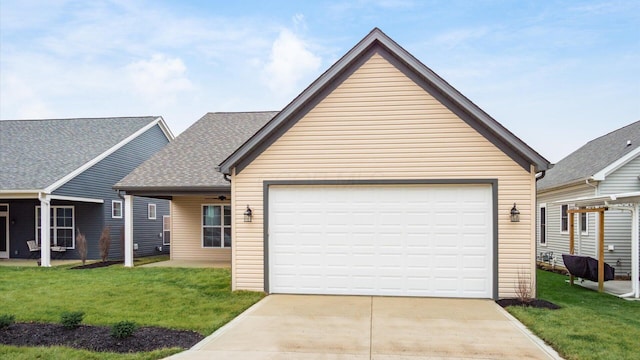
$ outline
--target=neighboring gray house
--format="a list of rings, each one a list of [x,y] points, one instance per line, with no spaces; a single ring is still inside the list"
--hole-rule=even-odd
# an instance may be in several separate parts
[[[569,228],[567,212],[573,205],[562,201],[573,199],[615,194],[630,193],[640,191],[640,120],[589,142],[557,163],[537,184],[537,248],[539,257],[563,265],[561,254],[569,252]],[[605,212],[605,262],[616,268],[616,276],[628,276],[631,271],[631,216],[630,212],[611,209]],[[575,254],[597,257],[597,213],[575,214]]]
[[[223,161],[278,113],[272,112],[227,112],[207,113],[168,145],[116,184],[115,187],[124,193],[132,195],[171,199],[171,258],[179,260],[213,261],[222,264],[231,264],[231,241],[230,234],[231,226],[228,212],[231,206],[231,184],[215,166]],[[204,215],[216,213],[215,219],[219,226],[211,224],[211,228],[203,229],[202,219]]]
[[[50,246],[65,247],[64,259],[78,258],[75,241],[77,228],[84,233],[88,242],[88,259],[99,259],[98,241],[103,227],[109,227],[111,232],[111,246],[108,257],[115,259],[123,257],[120,244],[121,230],[124,223],[123,199],[112,187],[118,181],[170,142],[174,137],[160,116],[139,117],[27,120],[0,120],[0,258],[25,258],[32,255],[27,244],[27,240],[36,240],[42,247],[43,265],[48,266],[46,238]],[[138,197],[134,201],[135,240],[138,256],[154,254],[163,246],[163,216],[169,216],[169,201]],[[40,208],[49,208],[50,217],[41,218]]]

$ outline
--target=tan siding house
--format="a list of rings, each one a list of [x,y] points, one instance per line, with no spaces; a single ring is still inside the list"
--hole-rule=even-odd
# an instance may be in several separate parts
[[[300,196],[312,196],[315,191],[326,191],[329,197],[341,187],[350,187],[354,192],[368,187],[373,198],[390,187],[401,193],[420,186],[427,193],[445,186],[463,190],[484,183],[493,200],[489,207],[490,254],[484,259],[492,259],[486,284],[490,291],[478,297],[512,297],[519,272],[535,277],[535,237],[536,171],[543,170],[549,164],[538,155],[537,161],[523,161],[524,157],[492,134],[488,134],[464,114],[464,120],[446,97],[443,104],[441,90],[431,91],[410,66],[396,60],[406,54],[394,43],[388,48],[385,34],[375,31],[332,68],[337,75],[315,82],[306,92],[313,91],[296,109],[285,109],[262,130],[277,122],[282,114],[280,128],[254,136],[261,141],[252,148],[248,142],[220,166],[231,174],[232,188],[231,196],[234,211],[233,288],[261,291],[349,293],[349,289],[325,284],[333,278],[331,264],[319,264],[340,246],[326,243],[321,239],[306,248],[296,248],[294,257],[309,258],[309,263],[292,262],[279,264],[280,258],[286,259],[288,245],[280,245],[276,242],[287,237],[287,227],[300,229],[292,233],[304,243],[307,234],[303,227],[315,227],[319,233],[332,224],[310,219],[283,225],[269,219],[280,215],[274,208],[282,205],[268,200],[274,190],[281,192],[303,190]],[[314,267],[316,262],[322,274],[315,291],[309,283],[292,286],[286,278],[296,273],[304,274],[304,267]],[[354,294],[417,294],[423,289],[428,296],[440,294],[440,288],[418,289],[408,286],[395,292],[385,288],[355,289]],[[520,213],[520,222],[510,222],[510,211],[515,202]],[[251,222],[240,221],[248,204],[254,214]],[[314,202],[301,197],[296,206],[313,209]],[[307,215],[298,210],[282,221]],[[410,283],[410,274],[401,274],[398,279]],[[382,246],[372,251],[383,257]],[[354,279],[359,274],[356,268],[349,276]],[[464,261],[472,257],[462,257],[451,261]],[[306,275],[313,284],[315,275]],[[460,273],[469,270],[460,265]],[[286,267],[298,267],[289,273]],[[458,284],[464,284],[466,279],[458,279]],[[383,275],[375,281],[384,282]],[[341,204],[339,195],[334,203]],[[465,296],[463,292],[451,296]],[[288,110],[294,115],[286,117]],[[462,247],[465,241],[455,244]]]
[[[518,276],[530,277],[535,283],[536,175],[548,169],[551,164],[380,31],[376,28],[279,113],[209,113],[174,141],[164,153],[142,165],[118,185],[121,190],[134,194],[172,198],[172,259],[228,260],[232,267],[232,289],[276,293],[493,298],[514,296]],[[203,206],[231,204],[230,246],[208,249]],[[230,142],[223,145],[218,134],[228,134]],[[512,221],[512,211],[519,212],[519,220]]]
[[[202,236],[202,207],[205,205],[230,205],[228,200],[222,201],[216,198],[201,196],[175,196],[171,203],[171,221],[172,243],[170,257],[174,260],[185,260],[208,261],[219,264],[226,264],[230,265],[231,249],[222,247],[207,247],[203,246]]]

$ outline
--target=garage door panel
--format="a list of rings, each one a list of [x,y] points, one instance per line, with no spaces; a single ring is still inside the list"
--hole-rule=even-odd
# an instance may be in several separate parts
[[[492,297],[492,228],[491,189],[490,185],[456,186],[351,186],[298,186],[286,187],[274,186],[269,189],[269,275],[270,293],[293,293],[378,295],[480,297]]]

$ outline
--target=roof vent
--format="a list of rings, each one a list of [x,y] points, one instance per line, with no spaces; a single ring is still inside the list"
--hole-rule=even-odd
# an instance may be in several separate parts
[[[631,146],[632,142],[631,144],[631,140],[627,140],[626,146]]]

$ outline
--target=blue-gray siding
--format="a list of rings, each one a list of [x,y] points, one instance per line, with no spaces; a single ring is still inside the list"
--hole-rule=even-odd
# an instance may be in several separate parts
[[[75,209],[75,226],[85,234],[89,245],[88,254],[88,259],[96,259],[100,258],[98,243],[103,228],[109,226],[111,234],[111,244],[108,258],[115,259],[122,258],[121,244],[120,240],[124,219],[114,219],[111,215],[112,200],[120,200],[124,202],[113,189],[112,186],[169,142],[159,126],[154,126],[107,157],[74,178],[56,190],[51,194],[58,195],[99,199],[105,200],[103,204],[62,201],[53,200],[51,205],[73,205]],[[161,232],[162,226],[162,215],[169,215],[169,205],[167,200],[153,200],[157,205],[157,215],[160,219],[152,223],[147,217],[146,199],[136,198],[134,202],[134,230],[138,225],[142,228],[134,234],[134,242],[138,242],[143,250],[135,254],[139,256],[152,254],[154,246],[162,244],[162,239],[157,237],[155,223],[159,224],[157,232]],[[26,237],[30,239],[34,237],[34,231],[35,217],[29,222],[28,229],[21,230],[25,234],[16,235],[16,241],[23,243],[26,239],[20,239]],[[34,217],[35,207],[39,205],[39,201],[33,201],[30,209],[21,209],[27,214]],[[65,258],[77,258],[77,252],[71,249]],[[12,236],[12,245],[14,241]]]

